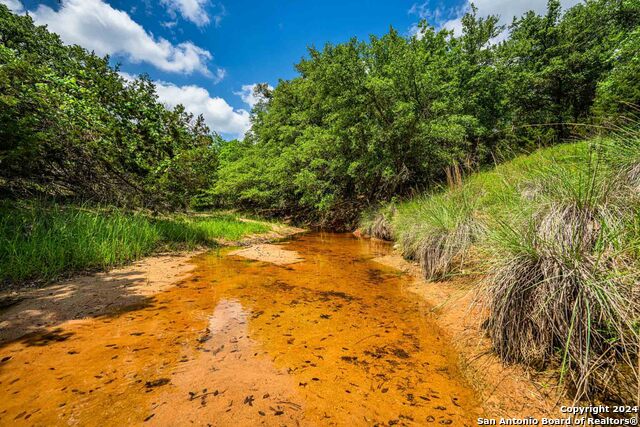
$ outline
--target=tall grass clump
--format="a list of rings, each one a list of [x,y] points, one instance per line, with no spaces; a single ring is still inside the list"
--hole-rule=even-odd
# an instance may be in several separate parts
[[[255,221],[242,221],[232,214],[216,213],[198,216],[184,215],[174,215],[167,218],[153,220],[154,225],[159,231],[163,241],[170,243],[181,243],[191,246],[199,244],[210,244],[220,240],[231,242],[241,239],[247,235],[264,233],[272,229],[269,225]]]
[[[28,280],[50,280],[69,272],[107,268],[129,262],[163,248],[189,248],[215,245],[219,239],[234,241],[246,235],[267,232],[271,227],[260,223],[239,221],[234,215],[180,216],[171,216],[164,218],[157,218],[141,213],[126,212],[121,210],[44,204],[6,203],[0,206],[0,283],[16,283]]]
[[[640,194],[640,130],[629,130],[623,130],[623,135],[615,139],[602,141],[602,148],[605,159],[610,168],[616,172],[616,182],[626,190],[628,195],[637,198]]]
[[[402,253],[406,258],[418,261],[426,278],[430,280],[440,280],[460,270],[464,264],[470,249],[483,229],[483,223],[477,212],[477,206],[481,198],[467,187],[463,187],[455,190],[422,198],[417,198],[400,206],[394,225]]]
[[[560,362],[561,378],[568,379],[577,397],[591,397],[598,391],[624,400],[632,397],[637,385],[638,329],[640,306],[636,272],[638,266],[628,234],[636,214],[621,190],[619,170],[609,167],[599,153],[594,154],[584,165],[557,165],[534,172],[530,188],[537,188],[533,195],[523,195],[520,212],[512,212],[508,221],[498,221],[486,244],[491,250],[492,267],[487,278],[486,294],[489,313],[487,328],[496,352],[506,361],[523,363],[530,366],[544,366],[554,359]]]
[[[396,213],[396,208],[394,203],[391,203],[383,207],[378,210],[366,212],[362,217],[360,221],[359,228],[365,235],[388,241],[394,240],[394,235],[392,225],[393,218]]]
[[[439,280],[462,271],[471,259],[475,247],[484,240],[485,229],[493,227],[494,222],[508,220],[521,205],[523,194],[533,198],[538,190],[530,181],[530,177],[542,168],[576,164],[586,157],[587,143],[560,145],[525,156],[518,157],[491,170],[480,172],[458,180],[447,188],[438,189],[430,194],[416,197],[398,204],[388,234],[394,236],[405,258],[419,262],[427,280]]]

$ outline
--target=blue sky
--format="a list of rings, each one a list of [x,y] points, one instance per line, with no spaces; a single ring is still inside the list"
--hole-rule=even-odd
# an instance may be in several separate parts
[[[196,114],[202,113],[212,129],[229,138],[240,136],[248,129],[251,104],[250,86],[261,81],[275,86],[280,78],[289,79],[296,75],[294,64],[306,55],[307,47],[347,41],[352,37],[366,38],[371,34],[382,35],[392,26],[408,36],[422,17],[435,26],[459,30],[459,18],[469,6],[467,0],[392,0],[352,1],[344,0],[302,1],[289,0],[271,1],[225,0],[61,0],[0,0],[16,13],[29,13],[37,23],[47,25],[67,43],[76,43],[101,55],[110,54],[114,63],[120,63],[125,76],[146,73],[157,82],[160,100],[170,106],[179,102]],[[505,22],[529,9],[543,12],[547,0],[475,0],[481,14],[500,14]],[[563,0],[566,8],[578,0]]]

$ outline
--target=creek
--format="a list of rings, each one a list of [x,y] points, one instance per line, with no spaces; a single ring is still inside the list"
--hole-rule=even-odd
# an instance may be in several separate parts
[[[391,252],[387,243],[357,239],[347,234],[309,233],[280,244],[284,250],[295,252],[304,260],[284,266],[230,255],[230,248],[210,252],[192,259],[196,266],[189,278],[139,304],[96,317],[66,322],[1,346],[0,357],[9,357],[0,364],[0,425],[215,425],[232,426],[273,425],[344,426],[367,425],[448,425],[471,426],[481,414],[479,402],[459,371],[457,354],[432,319],[431,307],[405,288],[415,279],[374,260]]]

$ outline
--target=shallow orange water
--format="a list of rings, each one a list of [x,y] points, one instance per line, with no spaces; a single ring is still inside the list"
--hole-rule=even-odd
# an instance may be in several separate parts
[[[146,303],[106,316],[61,324],[43,334],[33,335],[0,347],[0,369],[0,424],[5,425],[269,425],[473,425],[480,412],[478,403],[457,369],[456,355],[429,317],[429,307],[405,288],[411,279],[372,260],[391,251],[387,244],[358,240],[347,235],[311,233],[285,244],[286,249],[298,251],[305,261],[285,267],[226,255],[227,250],[196,257],[197,267],[191,277]]]

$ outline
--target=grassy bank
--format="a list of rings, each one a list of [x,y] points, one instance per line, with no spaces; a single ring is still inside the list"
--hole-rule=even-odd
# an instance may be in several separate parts
[[[628,403],[636,401],[638,387],[638,355],[640,315],[638,276],[640,272],[640,137],[632,134],[620,139],[597,140],[557,146],[519,157],[492,170],[471,175],[458,182],[427,195],[386,206],[364,217],[360,228],[367,234],[396,241],[403,255],[420,263],[426,279],[436,281],[460,274],[479,274],[478,295],[489,313],[485,325],[496,352],[507,362],[518,362],[534,368],[555,367],[570,393],[580,398],[605,398]]]
[[[0,283],[15,283],[28,280],[51,280],[65,273],[90,269],[102,269],[126,263],[161,249],[192,248],[199,246],[215,246],[219,239],[235,241],[247,235],[267,232],[271,227],[260,223],[240,221],[236,216],[229,214],[211,214],[199,216],[176,215],[156,218],[142,213],[133,213],[112,209],[100,209],[72,206],[20,204],[5,204],[0,207]]]

